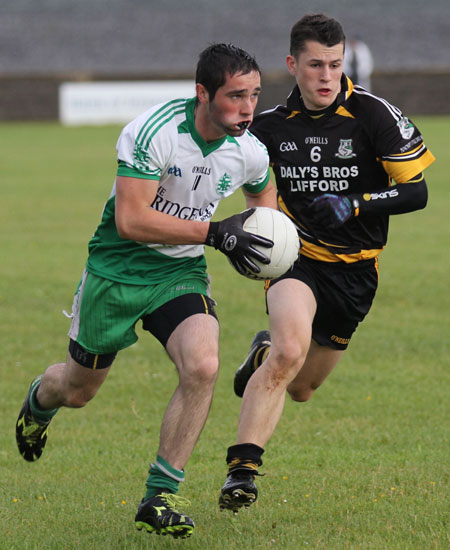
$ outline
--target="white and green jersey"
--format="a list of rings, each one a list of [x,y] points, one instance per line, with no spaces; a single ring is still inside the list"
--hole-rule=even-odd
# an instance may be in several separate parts
[[[209,222],[221,199],[230,195],[242,186],[249,192],[258,193],[268,184],[268,155],[265,146],[248,131],[238,138],[227,136],[208,144],[197,132],[194,122],[195,98],[175,100],[160,104],[143,113],[124,128],[117,143],[118,159],[117,175],[159,181],[157,193],[151,208],[182,219]],[[133,284],[144,284],[156,281],[179,270],[196,268],[205,271],[204,245],[173,245],[140,243],[120,238],[115,223],[115,185],[105,206],[101,222],[89,245],[88,271],[108,279]]]

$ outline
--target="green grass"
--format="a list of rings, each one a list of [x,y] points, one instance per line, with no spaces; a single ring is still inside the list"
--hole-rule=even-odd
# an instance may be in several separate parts
[[[86,259],[87,245],[112,186],[115,170],[115,144],[120,128],[65,128],[51,124],[2,124],[1,194],[0,333],[1,364],[0,433],[0,550],[39,549],[61,550],[179,548],[217,550],[282,548],[424,550],[449,548],[449,333],[449,228],[450,118],[415,118],[437,160],[426,173],[430,191],[429,206],[422,212],[392,218],[389,244],[381,257],[380,287],[371,314],[358,330],[345,357],[313,399],[304,405],[288,401],[282,418],[265,452],[259,502],[236,517],[218,511],[217,495],[225,476],[225,451],[234,441],[240,402],[231,391],[234,370],[244,356],[254,332],[267,327],[261,283],[244,279],[232,271],[223,255],[208,249],[208,260],[221,323],[221,369],[210,417],[186,469],[187,481],[180,494],[193,501],[189,510],[198,525],[192,538],[182,542],[137,532],[132,524],[137,504],[143,494],[147,469],[156,452],[161,417],[176,382],[175,371],[158,343],[143,333],[137,345],[121,353],[99,395],[83,410],[62,410],[54,420],[44,457],[32,465],[21,459],[14,444],[14,422],[32,376],[66,356],[68,321],[60,312],[71,307],[72,295]],[[243,209],[240,193],[220,206],[218,217]]]

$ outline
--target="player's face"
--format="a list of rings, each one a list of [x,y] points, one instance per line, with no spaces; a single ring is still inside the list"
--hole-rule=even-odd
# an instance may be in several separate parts
[[[315,41],[309,40],[305,42],[306,49],[299,54],[296,58],[291,55],[287,56],[287,64],[289,72],[295,77],[301,92],[302,98],[307,109],[314,110],[320,110],[324,109],[333,103],[341,88],[340,81],[342,74],[342,69],[344,53],[344,47],[343,43],[330,47]]]
[[[218,89],[212,101],[208,103],[209,124],[211,132],[216,135],[216,140],[227,134],[234,137],[243,135],[245,131],[251,123],[261,89],[260,76],[258,72],[254,71],[246,74],[238,73],[231,76],[227,75],[225,84]]]

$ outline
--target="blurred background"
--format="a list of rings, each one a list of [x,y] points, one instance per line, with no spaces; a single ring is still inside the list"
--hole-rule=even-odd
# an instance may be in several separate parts
[[[184,81],[180,96],[193,95],[193,78],[199,52],[213,42],[232,42],[255,55],[263,71],[263,90],[258,111],[283,102],[294,82],[285,70],[285,59],[289,46],[289,34],[293,23],[306,13],[323,12],[338,19],[343,25],[348,40],[361,39],[371,54],[370,89],[411,114],[450,114],[450,3],[446,0],[377,0],[326,0],[305,2],[289,0],[256,0],[217,2],[209,0],[69,0],[0,0],[0,120],[59,120],[62,115],[62,85],[88,83],[141,83],[130,100],[140,110],[150,89],[141,84]],[[74,105],[74,98],[81,88],[69,86],[66,99]],[[95,88],[87,87],[92,107],[95,102]],[[113,89],[100,88],[97,92],[103,97]]]

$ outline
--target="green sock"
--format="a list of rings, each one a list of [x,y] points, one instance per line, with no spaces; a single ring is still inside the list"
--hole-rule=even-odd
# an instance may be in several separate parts
[[[58,408],[45,410],[41,408],[37,400],[36,395],[38,389],[40,384],[40,380],[37,380],[35,384],[30,393],[29,402],[32,415],[39,421],[46,422],[50,421],[59,409]]]
[[[184,481],[184,470],[178,470],[174,468],[166,461],[158,454],[156,462],[150,465],[149,474],[148,478],[146,482],[147,491],[143,500],[147,500],[152,497],[161,492],[163,489],[171,493],[176,494],[178,491],[179,483]]]

